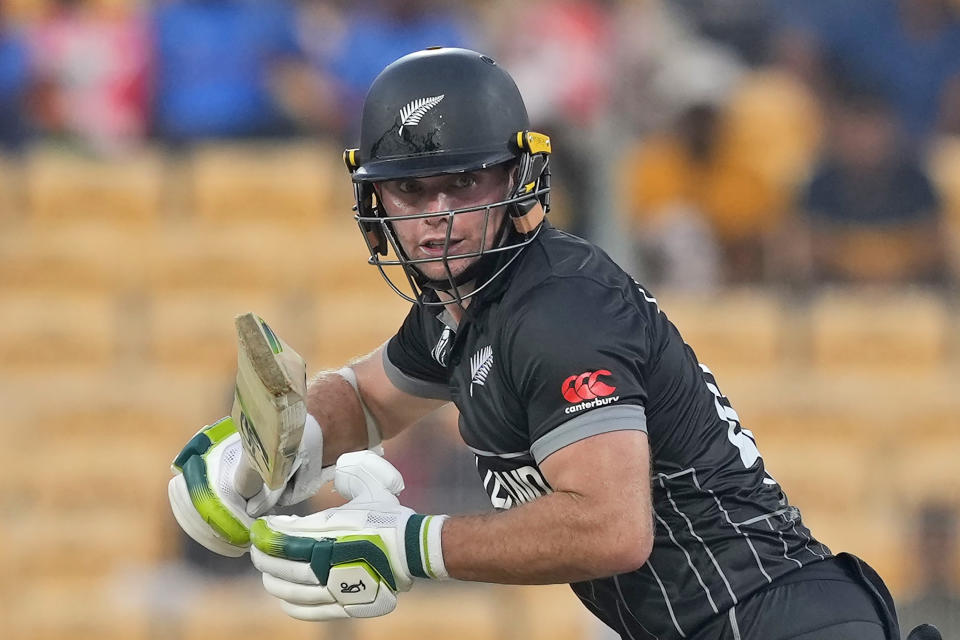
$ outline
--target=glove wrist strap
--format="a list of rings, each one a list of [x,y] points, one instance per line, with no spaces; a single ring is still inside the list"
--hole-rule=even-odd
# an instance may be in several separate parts
[[[415,577],[435,579],[450,579],[444,564],[441,543],[441,534],[443,525],[448,516],[444,515],[426,516],[414,513],[407,521],[404,534],[406,558],[411,575]]]
[[[335,372],[348,382],[355,392],[363,412],[365,418],[365,422],[368,438],[367,448],[372,450],[382,442],[382,438],[380,428],[372,414],[367,407],[360,393],[356,374],[352,367],[347,366]]]

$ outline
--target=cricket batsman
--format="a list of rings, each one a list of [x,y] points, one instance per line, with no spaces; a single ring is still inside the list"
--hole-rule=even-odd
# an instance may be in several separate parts
[[[585,607],[625,639],[900,640],[894,604],[880,576],[850,553],[835,554],[814,536],[765,465],[750,429],[746,429],[710,369],[699,361],[651,294],[594,245],[552,227],[545,217],[550,205],[550,139],[531,129],[523,99],[510,75],[491,58],[470,50],[438,47],[410,54],[392,63],[374,80],[363,106],[359,146],[344,153],[356,196],[356,218],[372,264],[397,294],[412,302],[408,316],[386,344],[338,371],[318,373],[305,388],[305,417],[291,470],[277,487],[238,488],[245,469],[236,419],[227,418],[201,430],[177,458],[169,495],[175,515],[188,534],[214,552],[237,557],[249,551],[267,589],[294,618],[313,621],[387,615],[417,580],[463,580],[510,584],[568,583]],[[480,515],[419,514],[402,505],[402,477],[386,460],[369,451],[450,401],[460,410],[459,429],[496,511]],[[267,515],[274,506],[301,502],[330,480],[349,503],[304,517]]]

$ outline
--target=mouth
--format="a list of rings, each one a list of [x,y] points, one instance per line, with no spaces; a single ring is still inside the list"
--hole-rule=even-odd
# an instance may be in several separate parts
[[[463,244],[463,240],[451,238],[448,246],[444,237],[424,240],[419,246],[420,251],[428,257],[439,257],[443,256],[445,247],[448,248],[446,252],[447,256],[453,256],[460,252],[456,250]]]

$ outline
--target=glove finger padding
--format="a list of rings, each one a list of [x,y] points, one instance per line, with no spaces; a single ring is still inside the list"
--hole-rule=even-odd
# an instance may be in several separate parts
[[[250,547],[249,527],[254,520],[246,514],[245,501],[235,489],[233,479],[242,454],[242,446],[232,419],[227,417],[199,431],[188,443],[177,457],[172,466],[175,475],[168,484],[168,495],[175,518],[186,533],[197,542],[215,553],[232,557],[243,555]]]
[[[264,573],[262,580],[265,590],[272,595],[287,602],[298,605],[317,605],[338,603],[327,587],[319,585],[296,584],[276,577],[268,573]]]
[[[295,618],[317,620],[338,617],[372,617],[389,613],[396,605],[396,592],[409,590],[415,577],[446,578],[447,574],[443,565],[440,534],[445,516],[423,516],[400,504],[395,494],[403,489],[403,478],[390,463],[371,452],[354,452],[338,459],[335,485],[339,493],[351,500],[345,505],[303,517],[273,516],[258,519],[251,527],[252,558],[255,565],[264,575],[264,588],[283,601],[285,611]],[[328,595],[336,601],[336,605],[318,602]]]

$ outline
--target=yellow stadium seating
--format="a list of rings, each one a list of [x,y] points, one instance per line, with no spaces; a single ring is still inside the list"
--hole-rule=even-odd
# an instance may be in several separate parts
[[[890,497],[906,511],[916,508],[922,501],[933,500],[952,503],[960,507],[960,475],[957,464],[957,455],[960,450],[960,415],[955,409],[933,424],[905,423],[898,436],[896,447],[888,468],[894,481]]]
[[[718,291],[715,295],[691,294],[659,294],[658,299],[662,310],[678,328],[685,341],[695,350],[699,360],[719,375],[726,371],[775,367],[780,362],[784,349],[786,314],[778,298],[763,291],[743,289]]]
[[[38,579],[21,582],[4,603],[4,615],[0,617],[0,632],[6,640],[61,640],[66,637],[75,640],[144,640],[151,638],[148,615],[143,603],[121,585],[95,577],[79,576]]]
[[[806,433],[801,421],[797,420],[798,429],[788,436],[772,437],[774,434],[756,434],[758,446],[768,471],[780,484],[792,503],[802,508],[812,505],[839,513],[862,504],[873,497],[870,492],[880,489],[883,479],[877,472],[884,461],[882,448],[853,433],[838,431],[831,434],[823,432]]]
[[[209,292],[199,291],[193,292],[172,292],[155,295],[151,304],[149,339],[149,360],[158,366],[177,370],[203,372],[231,379],[236,370],[236,333],[234,325],[234,316],[249,311],[254,311],[268,322],[291,346],[298,347],[297,336],[306,334],[297,332],[289,312],[281,300],[270,294],[255,295]]]
[[[4,408],[3,419],[0,423],[0,433],[11,446],[29,446],[34,439],[77,442],[82,441],[104,442],[113,439],[123,442],[134,440],[172,447],[180,445],[207,420],[213,420],[228,411],[232,400],[233,373],[220,377],[202,372],[169,372],[154,366],[142,365],[134,368],[105,371],[86,371],[80,376],[76,370],[28,371],[0,376],[0,403]]]
[[[149,438],[138,441],[119,426],[114,437],[57,439],[45,446],[42,454],[44,467],[56,471],[47,473],[37,472],[38,462],[37,455],[21,455],[12,458],[6,469],[10,474],[14,498],[27,513],[36,511],[67,512],[74,510],[97,510],[106,507],[131,516],[146,510],[156,510],[165,506],[163,488],[171,475],[169,465],[177,451],[155,447]],[[191,434],[184,431],[183,443]]]
[[[144,243],[151,241],[151,235],[113,225],[96,223],[64,228],[44,228],[31,225],[22,225],[0,235],[0,290],[54,291],[127,291],[142,286],[145,272]]]
[[[821,295],[812,305],[810,312],[811,350],[813,363],[827,372],[854,371],[917,373],[935,371],[945,363],[950,325],[950,317],[942,299],[936,295],[906,289],[884,292],[833,291]]]
[[[334,166],[341,164],[340,153],[328,145],[305,145],[221,144],[198,148],[191,156],[193,207],[199,217],[233,224],[253,221],[298,225],[316,224],[345,202],[350,195],[349,179],[344,168],[340,187],[335,189],[333,182]],[[343,211],[350,211],[348,203]]]
[[[182,640],[213,640],[244,637],[281,638],[293,640],[325,640],[340,637],[335,631],[344,632],[343,623],[323,624],[310,623],[291,619],[281,610],[279,601],[264,592],[257,576],[250,575],[230,580],[219,580],[217,584],[198,585],[197,593],[191,593],[190,602],[184,603],[184,612],[179,625]],[[231,615],[211,615],[211,611],[230,611]]]
[[[451,590],[450,585],[417,584],[415,589],[402,597],[395,612],[388,617],[361,621],[356,626],[357,640],[376,640],[381,638],[394,637],[412,640],[422,637],[428,628],[430,636],[463,638],[467,640],[482,640],[505,637],[498,618],[505,614],[497,606],[498,601],[497,588],[489,585],[466,584],[456,585]]]
[[[391,337],[398,330],[410,308],[410,304],[391,292],[382,284],[374,291],[366,291],[361,288],[353,291],[342,291],[324,299],[318,306],[315,345],[312,359],[320,367],[342,366],[348,360],[370,352]]]
[[[301,289],[310,285],[318,248],[313,233],[270,224],[243,226],[206,223],[169,224],[142,248],[149,291],[172,290],[258,292],[271,291],[277,293]]]
[[[904,556],[904,533],[909,528],[909,516],[886,507],[867,506],[839,512],[813,506],[802,509],[804,519],[815,537],[836,553],[847,551],[862,558],[878,571],[895,594],[903,588],[908,561]]]
[[[131,156],[114,159],[95,159],[52,148],[36,148],[29,153],[26,163],[26,184],[28,200],[35,220],[49,226],[80,223],[92,220],[107,221],[117,224],[139,224],[155,222],[159,214],[163,185],[163,164],[160,155],[153,151],[146,151]]]
[[[22,175],[23,171],[22,164],[0,153],[0,224],[6,225],[16,221],[23,213]]]
[[[111,364],[115,355],[118,324],[118,310],[114,299],[106,295],[95,296],[71,294],[56,295],[40,292],[27,292],[18,293],[0,292],[0,307],[3,311],[3,321],[0,325],[0,371],[20,371],[82,368],[88,371],[105,368]]]
[[[5,536],[12,548],[17,550],[11,561],[12,575],[20,580],[41,576],[105,576],[129,566],[152,566],[169,554],[174,524],[169,522],[169,507],[159,509],[159,501],[165,498],[166,481],[158,486],[143,508],[132,510],[110,507],[108,494],[103,496],[101,506],[94,510],[38,510],[21,512],[14,518],[8,518]],[[71,487],[63,487],[63,491],[70,491]]]

